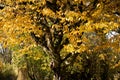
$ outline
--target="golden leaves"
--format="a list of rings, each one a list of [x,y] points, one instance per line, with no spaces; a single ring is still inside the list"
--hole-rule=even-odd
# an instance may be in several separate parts
[[[42,11],[43,14],[47,16],[51,16],[54,17],[55,15],[55,14],[52,10],[48,8],[44,8]]]
[[[35,26],[36,22],[35,22],[31,19],[35,18],[38,19],[38,23],[40,20],[39,18],[44,16],[46,19],[48,23],[48,25],[53,26],[50,28],[58,29],[56,30],[62,29],[64,34],[63,36],[68,38],[70,43],[68,45],[64,45],[64,49],[68,52],[75,52],[73,51],[81,52],[88,51],[92,49],[88,49],[94,46],[92,45],[98,45],[93,47],[95,51],[102,49],[100,48],[107,48],[105,47],[109,45],[108,44],[104,44],[104,46],[102,46],[98,47],[102,40],[100,36],[98,38],[97,32],[98,30],[101,34],[105,34],[107,33],[111,30],[118,28],[119,24],[118,22],[112,21],[113,19],[112,18],[111,15],[106,13],[102,12],[104,7],[103,3],[98,3],[95,9],[89,15],[87,11],[84,11],[81,13],[82,12],[66,9],[68,10],[62,11],[62,9],[60,9],[60,11],[53,12],[50,8],[46,7],[43,8],[44,3],[45,5],[45,0],[42,0],[38,3],[34,3],[34,5],[26,3],[26,5],[18,5],[18,3],[26,1],[31,2],[29,1],[35,2],[35,0],[20,0],[16,1],[17,4],[12,7],[5,7],[5,9],[1,10],[0,20],[2,20],[0,24],[0,29],[2,32],[2,34],[0,34],[0,37],[3,37],[5,34],[4,39],[6,38],[7,45],[8,44],[12,44],[10,45],[19,44],[23,44],[27,46],[21,46],[24,47],[23,52],[29,51],[29,48],[31,44],[34,44],[34,40],[33,42],[29,34],[30,32],[34,32],[35,33],[37,37],[39,37],[44,34],[44,32],[39,23],[39,26]],[[45,17],[51,17],[56,19],[57,18],[61,19],[61,20],[54,24],[55,23]],[[86,0],[84,1],[83,1],[83,5],[87,6],[92,3]],[[107,21],[108,20],[103,20],[103,16],[111,18],[112,20],[111,20]],[[78,4],[74,2],[79,2],[83,0],[74,0],[73,3],[71,0],[71,4]],[[68,0],[64,0],[63,3],[66,4]],[[75,24],[77,22],[79,22],[80,26]],[[11,2],[12,4],[11,0],[7,0],[9,1],[6,3]],[[58,0],[56,4],[60,4]],[[91,34],[92,32],[96,32],[95,34]],[[42,15],[42,16],[40,15],[41,13]],[[113,45],[116,46],[116,44]],[[73,24],[72,26],[70,25]],[[87,33],[89,34],[84,34]],[[90,3],[87,3],[88,2]],[[90,15],[92,16],[89,16]],[[90,34],[92,35],[89,35]]]
[[[118,24],[113,22],[104,22],[100,21],[102,22],[96,23],[93,25],[96,30],[100,30],[100,29],[105,33],[106,33],[110,30],[113,30],[117,28],[118,26]]]
[[[65,12],[66,18],[66,20],[72,22],[74,22],[80,18],[80,13],[78,12],[71,11],[67,11]]]
[[[86,51],[87,49],[88,51],[88,47],[84,44],[79,45],[81,46],[76,50],[76,52],[81,53]]]
[[[70,52],[74,52],[75,50],[72,44],[69,44],[64,46],[64,50],[69,53]]]

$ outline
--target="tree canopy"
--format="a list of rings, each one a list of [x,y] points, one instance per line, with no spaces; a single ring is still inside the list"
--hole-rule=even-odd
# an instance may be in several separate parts
[[[118,34],[119,33],[120,23],[120,1],[118,0],[7,0],[6,0],[1,1],[0,9],[0,41],[3,45],[4,47],[8,47],[14,52],[12,53],[20,56],[27,55],[27,57],[37,59],[35,60],[42,58],[43,54],[45,54],[49,56],[51,69],[55,75],[55,80],[68,80],[69,76],[73,76],[75,71],[79,69],[81,74],[82,74],[82,69],[84,68],[85,70],[89,69],[90,76],[92,74],[96,74],[98,73],[91,69],[93,65],[97,67],[102,64],[99,61],[103,60],[103,62],[105,61],[111,63],[106,65],[108,65],[110,69],[115,67],[117,63],[115,62],[116,58],[114,57],[120,53],[119,42],[120,39],[119,34],[113,37],[109,39],[106,38],[106,34],[110,32],[111,31],[118,31]],[[90,77],[88,76],[90,80],[93,78],[97,78],[98,77],[94,75]],[[97,61],[92,64],[93,61]],[[89,67],[85,66],[89,64]],[[111,56],[112,57],[107,57],[107,56]],[[109,60],[113,59],[113,61],[112,61]],[[100,63],[97,65],[95,64]],[[67,76],[64,75],[67,74]],[[110,40],[115,40],[113,41]],[[111,55],[116,55],[114,56]]]

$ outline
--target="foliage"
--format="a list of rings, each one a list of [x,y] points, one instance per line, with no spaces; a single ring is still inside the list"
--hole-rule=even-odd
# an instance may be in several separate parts
[[[23,54],[19,54],[21,53],[21,51],[19,52],[20,47],[19,46],[15,46],[15,47],[11,49],[16,50],[13,54],[14,54],[13,58],[13,62],[11,62],[15,65],[13,66],[17,66],[17,68],[21,69],[25,70],[24,69],[28,71],[26,71],[28,75],[31,79],[37,80],[40,79],[45,80],[43,79],[47,78],[51,79],[52,77],[52,71],[51,73],[48,63],[49,65],[49,59],[47,55],[42,51],[40,47],[35,46],[30,48],[28,52],[27,49]]]
[[[3,64],[3,65],[0,70],[0,79],[5,80],[16,80],[17,77],[12,67],[12,65],[11,65],[7,63],[8,64]]]
[[[110,31],[120,30],[119,29],[120,17],[119,13],[120,11],[119,6],[120,8],[120,1],[118,0],[110,1],[112,0],[105,0],[107,1],[101,0],[58,0],[18,0],[16,1],[9,0],[0,2],[6,6],[1,10],[0,11],[0,42],[4,44],[4,47],[9,46],[12,50],[15,57],[13,57],[18,59],[18,63],[20,62],[19,61],[28,68],[31,67],[31,69],[34,68],[34,63],[40,63],[36,61],[40,61],[39,60],[43,62],[43,64],[47,53],[47,58],[51,59],[50,60],[50,66],[55,76],[55,80],[69,80],[73,79],[78,80],[80,77],[82,80],[91,79],[89,80],[98,78],[98,80],[104,79],[106,80],[112,77],[108,76],[108,74],[115,73],[117,72],[116,67],[119,66],[119,58],[118,56],[120,51],[119,44],[119,39],[120,39],[119,35],[116,36],[110,39],[108,39],[104,36]],[[46,64],[45,70],[47,70],[46,68],[48,67],[47,62],[45,62],[45,66]],[[39,66],[39,67],[44,68],[41,62]],[[107,77],[103,77],[104,74],[107,74]],[[108,69],[106,72],[106,68]],[[31,66],[26,66],[29,65]]]

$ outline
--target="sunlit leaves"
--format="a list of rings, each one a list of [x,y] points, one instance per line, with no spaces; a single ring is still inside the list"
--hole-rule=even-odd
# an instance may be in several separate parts
[[[66,20],[69,21],[74,22],[80,19],[80,13],[75,12],[71,11],[67,11],[65,12],[66,18]]]
[[[62,20],[60,20],[60,26],[59,24],[55,24],[50,20],[47,17],[46,19],[48,23],[49,26],[53,26],[51,27],[54,28],[58,30],[63,28],[63,33],[67,33],[65,34],[69,39],[71,44],[75,49],[71,49],[70,47],[71,52],[76,51],[74,50],[76,49],[80,50],[79,53],[82,49],[84,52],[87,48],[85,47],[87,42],[90,43],[91,43],[90,38],[86,37],[82,34],[89,32],[94,32],[94,31],[101,34],[105,34],[111,30],[116,30],[114,29],[118,28],[118,24],[116,22],[104,19],[105,17],[110,18],[111,18],[111,15],[106,13],[106,11],[104,14],[104,8],[103,10],[104,4],[103,2],[98,3],[96,7],[93,11],[91,11],[92,16],[89,16],[89,14],[87,11],[83,11],[82,13],[78,11],[72,11],[68,9],[68,10],[63,11],[60,9],[61,11],[53,12],[50,8],[46,7],[42,8],[44,7],[42,6],[46,4],[44,0],[40,1],[42,2],[35,3],[37,2],[32,0],[28,0],[22,1],[24,0],[19,0],[17,1],[16,2],[16,6],[14,3],[14,7],[5,7],[1,12],[2,25],[1,28],[4,32],[7,38],[6,39],[8,44],[19,44],[23,43],[26,44],[26,42],[31,43],[33,42],[29,35],[30,32],[33,32],[39,37],[44,34],[42,33],[45,31],[42,31],[41,25],[37,26],[35,24],[33,18],[37,20],[37,15],[39,14],[43,14],[43,16],[39,16],[40,17],[38,20],[38,21],[44,16],[56,18],[58,17]],[[80,21],[81,19],[80,26],[76,25],[77,28],[71,29],[70,28],[71,26],[69,25],[76,23],[74,22]],[[82,1],[75,0],[74,1],[70,1],[70,4],[78,4],[75,2],[79,2],[80,3]],[[89,1],[83,1],[83,5],[86,6],[86,3]],[[11,0],[9,0],[5,3],[7,4],[8,2],[12,3]],[[66,0],[62,2],[65,4],[68,2]],[[92,0],[91,0],[87,6],[91,4]],[[59,1],[56,3],[59,4]],[[104,16],[102,19],[102,15]],[[93,44],[97,42],[92,43]],[[24,12],[24,16],[23,14]],[[69,50],[68,52],[70,52]],[[62,26],[63,25],[65,26]]]
[[[66,46],[64,46],[65,51],[69,52],[73,52],[74,51],[74,47],[70,44]]]
[[[50,9],[46,8],[44,8],[42,12],[44,15],[54,17],[55,13]]]
[[[76,68],[77,70],[77,67],[83,68],[83,67],[80,62],[85,58],[88,59],[92,59],[93,61],[92,57],[95,56],[95,59],[99,57],[98,61],[100,60],[104,61],[108,60],[109,61],[111,57],[110,67],[112,63],[114,63],[115,58],[114,53],[116,54],[120,52],[119,45],[120,47],[119,40],[119,35],[113,37],[109,39],[106,38],[106,34],[111,31],[114,31],[119,28],[119,23],[120,21],[119,16],[114,15],[115,10],[119,12],[119,8],[112,7],[117,3],[113,1],[112,2],[108,1],[84,0],[72,0],[74,1],[66,0],[61,1],[57,0],[56,4],[53,1],[55,0],[16,0],[18,1],[6,0],[8,1],[3,1],[3,3],[7,4],[6,7],[1,10],[0,11],[0,39],[3,44],[10,47],[15,55],[16,56],[20,58],[17,58],[22,60],[20,61],[24,61],[23,57],[27,55],[27,59],[32,59],[36,61],[41,60],[43,56],[42,51],[38,50],[42,48],[43,48],[48,55],[49,53],[49,57],[59,61],[57,63],[61,62],[62,66],[65,63],[69,64],[78,61],[78,63],[73,64]],[[30,33],[34,33],[32,34],[38,39],[36,40],[35,40],[31,37]],[[78,52],[79,56],[75,57],[74,57]],[[108,6],[107,6],[108,4],[111,8],[112,6],[111,11]],[[80,56],[85,53],[85,57]],[[67,54],[69,56],[66,58]],[[55,10],[52,8],[56,8]],[[54,58],[52,57],[50,56],[54,56]],[[45,69],[44,66],[43,69]],[[40,46],[39,48],[37,47]],[[62,63],[63,60],[63,64]]]

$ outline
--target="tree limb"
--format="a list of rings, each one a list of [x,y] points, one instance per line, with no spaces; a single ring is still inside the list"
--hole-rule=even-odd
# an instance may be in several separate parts
[[[69,58],[70,56],[71,58],[72,53],[70,53],[66,55],[64,59],[62,59],[62,63],[63,62]]]

